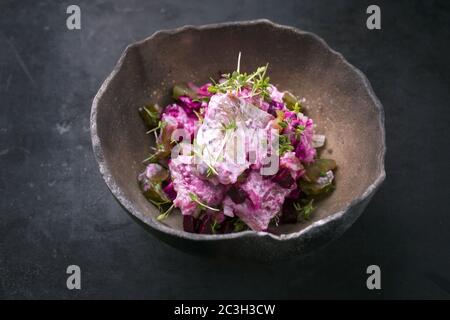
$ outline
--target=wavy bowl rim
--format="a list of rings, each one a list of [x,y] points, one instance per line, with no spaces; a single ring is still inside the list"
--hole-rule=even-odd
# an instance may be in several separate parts
[[[278,24],[266,19],[216,23],[197,26],[187,25],[176,28],[159,30],[146,38],[128,45],[122,53],[113,70],[104,81],[94,98],[91,109],[90,122],[91,136],[93,151],[101,174],[111,192],[123,207],[135,217],[151,227],[163,233],[181,238],[198,241],[235,239],[240,238],[268,238],[272,240],[285,241],[307,236],[317,229],[333,221],[340,219],[355,206],[373,195],[385,179],[386,175],[385,166],[386,143],[385,138],[385,118],[383,106],[375,94],[371,85],[365,74],[347,61],[343,55],[330,47],[322,38],[311,32],[301,30],[294,27]],[[171,35],[191,30],[200,31],[227,27],[257,25],[268,25],[273,28],[286,30],[299,35],[308,36],[317,41],[357,75],[362,82],[378,111],[379,125],[382,137],[382,142],[378,151],[378,157],[377,161],[379,174],[360,196],[352,200],[345,208],[315,222],[305,228],[293,233],[276,235],[268,232],[259,232],[251,230],[235,233],[216,235],[205,235],[190,233],[172,228],[158,221],[150,215],[141,213],[123,193],[111,173],[104,158],[101,143],[97,133],[97,112],[98,104],[109,84],[122,67],[126,56],[130,50],[156,38],[162,35]]]

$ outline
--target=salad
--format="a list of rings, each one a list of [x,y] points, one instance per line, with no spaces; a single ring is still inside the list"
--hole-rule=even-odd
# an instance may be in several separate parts
[[[158,104],[150,104],[138,110],[148,129],[147,133],[155,137],[156,145],[150,155],[143,161],[147,168],[137,177],[140,187],[145,197],[160,210],[159,221],[166,219],[171,214],[182,214],[183,227],[186,232],[205,234],[220,234],[248,230],[274,232],[279,224],[303,222],[310,219],[317,200],[334,189],[335,160],[319,158],[318,150],[325,145],[325,135],[315,134],[315,123],[305,113],[301,100],[290,92],[282,91],[271,83],[267,75],[268,65],[260,67],[252,73],[240,72],[240,53],[236,70],[200,86],[191,83],[173,86],[173,102],[162,109]]]

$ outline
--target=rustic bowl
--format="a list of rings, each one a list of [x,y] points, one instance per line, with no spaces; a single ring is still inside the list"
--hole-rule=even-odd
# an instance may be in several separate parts
[[[110,75],[104,82],[94,99],[91,114],[91,133],[94,152],[102,174],[109,188],[121,204],[136,218],[144,223],[152,233],[171,244],[184,250],[191,249],[198,252],[211,252],[216,255],[228,257],[232,255],[241,257],[270,259],[304,254],[320,247],[341,235],[359,216],[385,177],[384,162],[385,146],[384,115],[382,106],[376,97],[366,77],[316,35],[293,28],[275,24],[267,20],[217,24],[197,27],[191,26],[158,32],[146,39],[128,46]],[[163,223],[156,220],[158,212],[141,194],[136,177],[144,168],[142,161],[148,154],[154,141],[146,134],[144,126],[138,114],[138,108],[150,102],[156,102],[163,106],[170,101],[170,89],[175,82],[194,82],[200,85],[220,72],[235,70],[238,52],[242,52],[241,69],[250,71],[269,62],[269,75],[273,83],[306,99],[307,114],[315,120],[318,132],[326,134],[327,142],[323,155],[336,159],[339,167],[336,174],[337,188],[330,196],[317,203],[317,208],[310,222],[281,226],[278,230],[280,235],[250,231],[221,235],[202,235],[183,232],[181,215],[173,214]]]

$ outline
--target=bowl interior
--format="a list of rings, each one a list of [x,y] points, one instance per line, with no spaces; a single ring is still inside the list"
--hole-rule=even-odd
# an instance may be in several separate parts
[[[314,119],[317,126],[316,132],[326,134],[327,140],[322,156],[336,159],[338,166],[336,177],[337,188],[331,195],[318,202],[313,218],[307,223],[280,226],[280,233],[291,233],[301,230],[313,222],[344,209],[353,200],[361,196],[380,175],[380,149],[383,144],[383,137],[380,119],[381,115],[364,82],[357,72],[338,55],[330,50],[323,41],[308,33],[297,32],[291,29],[278,27],[268,23],[219,26],[206,28],[185,28],[176,32],[161,32],[127,49],[98,99],[95,121],[104,163],[121,194],[121,201],[132,203],[138,217],[156,217],[159,213],[142,195],[135,178],[145,168],[141,161],[147,157],[154,142],[145,132],[145,128],[138,114],[138,108],[149,103],[164,105],[170,102],[170,92],[174,83],[192,82],[202,84],[221,73],[235,70],[238,53],[242,51],[241,70],[252,72],[257,67],[269,63],[268,73],[272,82],[282,90],[288,90],[305,99],[306,114]],[[182,220],[180,214],[172,214],[164,223],[173,228],[182,230]]]

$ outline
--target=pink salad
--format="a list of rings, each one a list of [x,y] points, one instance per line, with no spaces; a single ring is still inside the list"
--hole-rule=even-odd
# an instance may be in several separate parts
[[[300,223],[310,219],[317,198],[334,189],[335,160],[319,158],[317,152],[325,143],[325,136],[315,133],[315,122],[306,115],[300,100],[295,95],[274,86],[266,75],[267,66],[261,67],[251,74],[240,72],[239,61],[236,71],[224,75],[218,80],[199,86],[189,83],[185,85],[176,85],[173,89],[174,102],[161,109],[157,104],[147,105],[139,110],[150,135],[154,135],[156,144],[151,155],[144,162],[147,168],[137,177],[144,196],[162,211],[157,220],[162,221],[171,214],[180,214],[183,219],[184,230],[191,233],[220,234],[248,230],[274,232],[280,223]]]

